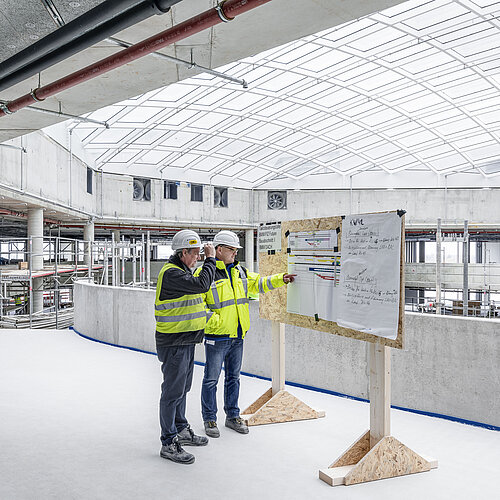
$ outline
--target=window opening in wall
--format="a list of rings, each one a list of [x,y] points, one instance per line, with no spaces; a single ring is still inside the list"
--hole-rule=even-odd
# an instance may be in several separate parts
[[[214,187],[214,207],[220,208],[224,208],[228,207],[228,189],[224,187]]]
[[[177,191],[179,184],[179,182],[173,181],[164,181],[164,198],[167,199],[176,199],[178,198]]]
[[[143,178],[133,178],[133,201],[151,201],[151,180]]]
[[[203,202],[203,185],[197,184],[191,184],[191,201]]]
[[[268,191],[268,209],[273,210],[283,210],[287,208],[287,191]]]
[[[91,168],[89,167],[87,167],[87,192],[88,194],[92,194],[92,188],[93,172]]]

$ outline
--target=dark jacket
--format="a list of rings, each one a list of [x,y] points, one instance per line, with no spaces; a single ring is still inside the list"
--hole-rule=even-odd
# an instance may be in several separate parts
[[[206,258],[199,275],[195,277],[190,270],[180,259],[175,253],[168,261],[182,269],[172,268],[167,270],[163,275],[159,300],[175,299],[187,294],[194,294],[205,293],[209,290],[214,278],[216,267],[216,262],[215,258],[209,257]],[[195,331],[178,333],[172,333],[166,334],[156,331],[156,347],[165,347],[194,344],[202,342],[204,335],[204,329]]]

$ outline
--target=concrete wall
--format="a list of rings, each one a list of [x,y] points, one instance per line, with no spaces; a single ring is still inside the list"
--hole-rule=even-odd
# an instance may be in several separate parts
[[[10,142],[25,148],[27,153],[16,150],[0,147],[0,189],[5,186],[14,188],[16,194],[12,196],[22,201],[38,204],[43,207],[52,202],[58,205],[89,214],[96,214],[96,196],[87,193],[86,186],[87,165],[75,156],[70,159],[69,150],[42,132],[36,132]],[[11,196],[10,192],[6,191],[7,195]]]
[[[262,222],[281,220],[289,220],[355,213],[361,213],[400,209],[407,210],[406,224],[428,222],[435,225],[437,218],[460,221],[467,219],[471,223],[485,223],[498,224],[499,220],[498,212],[491,209],[500,205],[500,189],[440,189],[361,189],[351,191],[346,189],[295,191],[291,190],[287,191],[287,210],[268,210],[267,205],[267,191],[255,191],[254,206],[255,220]]]
[[[475,319],[407,313],[405,317],[406,327],[406,345],[404,350],[392,350],[392,404],[399,406],[443,414],[493,425],[500,426],[500,401],[497,396],[500,389],[500,324],[496,320]],[[363,342],[330,334],[286,325],[286,380],[368,399],[368,345]],[[154,351],[154,290],[147,290],[106,287],[80,282],[75,284],[74,296],[75,308],[75,329],[85,335],[111,343]],[[250,302],[252,327],[246,339],[243,371],[267,377],[271,375],[271,336],[270,321],[259,319],[258,302]],[[199,361],[204,360],[202,347],[198,345],[195,358]]]
[[[81,148],[75,135],[72,140],[74,154],[70,169],[69,140],[65,141],[63,132],[50,138],[42,132],[36,132],[15,140],[10,143],[25,147],[28,153],[0,147],[0,194],[2,194],[1,184],[13,186],[27,194],[15,196],[22,201],[36,203],[29,195],[46,198],[50,202],[56,202],[112,222],[138,221],[145,224],[163,221],[173,224],[196,224],[219,223],[241,225],[280,220],[287,220],[388,210],[400,208],[407,210],[406,223],[435,224],[438,217],[450,221],[462,222],[465,218],[472,224],[477,223],[500,224],[498,211],[492,208],[500,205],[500,188],[474,189],[457,188],[409,189],[350,189],[345,186],[326,184],[322,190],[287,190],[287,210],[268,210],[267,205],[267,191],[229,188],[228,194],[229,208],[213,208],[213,186],[205,185],[203,189],[203,202],[191,202],[190,197],[190,185],[186,182],[180,182],[177,200],[163,199],[163,179],[152,179],[152,201],[133,201],[133,176],[95,173],[93,195],[86,193],[86,176],[88,159],[80,160]],[[341,187],[344,189],[325,189]]]

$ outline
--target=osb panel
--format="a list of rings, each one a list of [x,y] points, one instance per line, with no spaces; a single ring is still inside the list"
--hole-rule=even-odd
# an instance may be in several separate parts
[[[357,464],[370,450],[370,431],[368,431],[360,437],[351,447],[329,466],[329,468],[338,467]]]
[[[430,471],[430,464],[424,459],[392,436],[387,436],[382,439],[345,477],[345,484],[348,485],[354,484],[426,471]]]
[[[401,349],[403,348],[404,306],[404,260],[405,224],[403,215],[402,220],[400,275],[400,297],[398,331],[397,338],[393,340],[339,326],[337,323],[321,319],[316,322],[315,318],[286,312],[287,299],[285,286],[266,294],[261,294],[259,298],[260,306],[260,314],[262,318],[297,326],[321,331]],[[340,229],[338,240],[338,248],[341,252],[342,226],[342,216],[329,217],[281,222],[282,238],[282,251],[270,256],[265,253],[259,253],[259,272],[261,276],[287,272],[287,265],[288,261],[286,251],[288,244],[286,232],[293,232],[317,230]]]
[[[280,391],[259,409],[254,415],[249,418],[247,422],[249,426],[273,423],[278,423],[318,418],[318,413],[300,400],[286,391]]]
[[[242,413],[241,411],[242,415],[249,415],[253,414],[266,403],[272,398],[272,388],[271,388],[267,391],[249,406]]]

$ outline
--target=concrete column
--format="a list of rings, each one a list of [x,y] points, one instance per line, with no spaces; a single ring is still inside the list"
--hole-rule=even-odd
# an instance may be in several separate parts
[[[468,313],[469,289],[469,275],[468,271],[469,257],[469,243],[468,224],[468,220],[464,220],[464,225],[463,251],[463,315],[467,317]]]
[[[88,275],[90,279],[92,275],[92,246],[90,242],[94,242],[94,222],[90,221],[84,227],[84,239],[87,243],[84,244],[84,259],[85,265],[88,269]]]
[[[441,314],[441,292],[442,278],[441,274],[442,270],[441,265],[442,236],[441,229],[441,218],[437,218],[436,243],[436,314]]]
[[[245,261],[247,269],[252,272],[254,271],[254,229],[245,230]]]
[[[29,262],[31,272],[43,269],[43,208],[33,208],[28,210],[28,239],[31,239],[31,254]],[[43,278],[33,278],[32,283],[33,290],[32,297],[32,312],[37,312],[43,310]]]

